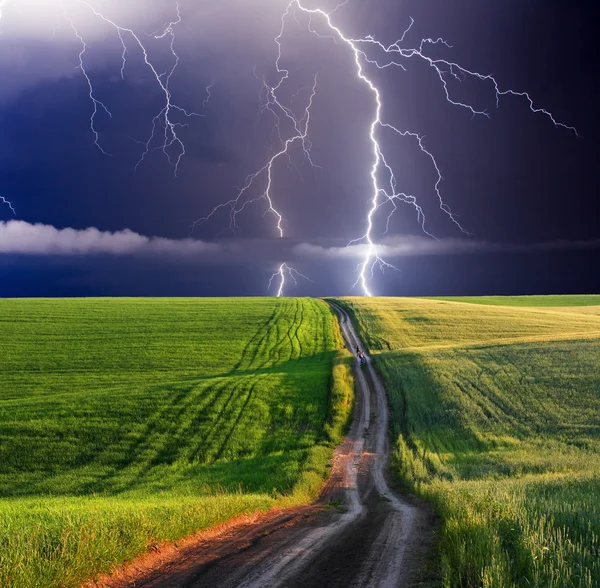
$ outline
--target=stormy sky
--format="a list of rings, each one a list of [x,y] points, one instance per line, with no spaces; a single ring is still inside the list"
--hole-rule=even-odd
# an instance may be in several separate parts
[[[263,295],[277,266],[285,261],[311,279],[285,289],[289,295],[361,294],[355,269],[367,253],[364,244],[345,245],[364,234],[370,205],[373,152],[368,138],[374,110],[373,95],[357,77],[352,53],[315,20],[312,25],[323,38],[311,33],[304,15],[287,18],[280,63],[289,73],[279,96],[300,119],[315,76],[319,76],[308,129],[313,167],[296,144],[273,168],[271,196],[282,217],[285,239],[279,239],[275,219],[262,200],[247,206],[231,231],[229,210],[222,209],[206,223],[193,224],[217,206],[235,197],[249,175],[262,168],[293,129],[284,121],[278,134],[273,113],[263,109],[266,84],[277,85],[277,37],[288,0],[180,0],[181,22],[173,27],[179,64],[170,80],[171,119],[186,150],[174,175],[180,144],[161,150],[162,118],[157,123],[155,139],[147,145],[155,116],[164,108],[164,95],[133,36],[122,31],[126,60],[121,74],[124,47],[115,28],[94,14],[91,8],[139,36],[163,84],[174,63],[165,24],[177,20],[176,2],[169,0],[63,0],[4,0],[0,5],[0,194],[15,210],[0,200],[0,296],[187,295]],[[470,70],[493,75],[502,88],[529,92],[536,106],[549,110],[556,120],[577,128],[579,136],[532,112],[526,99],[503,95],[497,109],[492,85],[484,81],[448,79],[451,98],[490,113],[489,119],[448,103],[440,80],[427,62],[403,60],[404,68],[363,65],[381,93],[383,119],[399,129],[419,133],[442,171],[441,193],[467,235],[438,207],[435,167],[411,138],[383,132],[378,135],[401,190],[416,197],[427,218],[425,235],[414,207],[400,202],[385,232],[388,207],[377,214],[373,237],[383,258],[400,270],[375,271],[369,287],[381,295],[508,294],[600,291],[597,262],[600,245],[596,182],[599,121],[592,86],[599,67],[593,43],[593,7],[581,2],[576,7],[549,0],[402,0],[351,0],[330,17],[350,38],[373,36],[388,46],[415,20],[402,45],[417,48],[422,38],[444,38],[451,46],[428,46],[428,56],[455,61]],[[78,59],[83,46],[77,35],[87,43],[83,60],[96,100],[99,150],[89,122],[94,106]],[[259,197],[266,185],[264,173],[249,190],[248,198]],[[304,5],[331,11],[337,2],[310,0]]]

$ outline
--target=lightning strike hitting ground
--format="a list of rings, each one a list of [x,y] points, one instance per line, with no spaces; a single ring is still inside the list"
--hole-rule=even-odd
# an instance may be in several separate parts
[[[7,205],[16,217],[16,212],[13,206],[12,202],[11,202],[7,200],[2,196],[0,196],[0,202],[1,202]],[[0,7],[1,9],[1,5]]]
[[[490,116],[487,112],[477,110],[469,105],[452,99],[446,78],[448,74],[458,81],[467,76],[491,83],[495,91],[497,108],[501,96],[512,95],[526,98],[532,112],[547,115],[555,126],[566,128],[577,134],[576,129],[556,121],[551,113],[544,109],[535,107],[532,99],[528,93],[501,89],[494,77],[471,71],[451,61],[429,58],[424,52],[424,47],[429,44],[443,44],[450,47],[442,38],[421,40],[419,47],[405,49],[401,46],[414,23],[413,19],[398,41],[386,47],[372,36],[356,39],[351,38],[332,22],[332,14],[348,3],[344,2],[330,12],[319,9],[307,9],[300,0],[290,0],[286,13],[295,8],[309,16],[308,29],[321,39],[332,39],[346,44],[353,55],[357,78],[366,85],[373,95],[375,104],[369,139],[372,146],[373,164],[371,171],[373,190],[367,215],[365,234],[350,243],[367,243],[367,252],[363,261],[358,268],[358,277],[356,284],[360,283],[366,297],[371,295],[368,283],[376,266],[384,269],[393,267],[380,257],[373,235],[375,215],[384,203],[391,203],[392,209],[387,218],[386,231],[390,219],[396,209],[396,200],[413,205],[425,233],[431,236],[425,228],[426,219],[414,196],[397,191],[397,182],[393,169],[388,163],[378,139],[378,131],[389,130],[401,137],[409,137],[415,140],[421,152],[429,158],[434,166],[437,178],[434,188],[441,209],[462,232],[466,233],[443,200],[440,189],[442,174],[434,157],[424,146],[423,139],[418,133],[400,130],[382,119],[383,103],[381,92],[365,71],[365,64],[374,65],[378,70],[394,66],[406,69],[403,64],[393,58],[397,56],[407,60],[414,58],[421,59],[431,66],[440,80],[447,100],[450,104],[467,109],[474,115]],[[383,62],[369,57],[361,47],[371,46],[380,51]],[[313,17],[318,17],[327,31],[326,35],[320,34],[313,26]],[[388,177],[389,191],[380,182],[381,167],[385,169]]]

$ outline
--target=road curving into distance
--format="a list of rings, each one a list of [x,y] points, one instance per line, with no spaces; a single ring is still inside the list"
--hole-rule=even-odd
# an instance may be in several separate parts
[[[430,510],[416,501],[403,498],[389,488],[386,477],[389,454],[388,409],[385,391],[369,359],[365,367],[356,366],[356,399],[352,427],[344,442],[336,449],[332,471],[316,504],[306,507],[276,511],[225,528],[182,547],[170,556],[151,565],[134,565],[100,585],[115,587],[131,586],[149,588],[207,588],[328,587],[387,588],[412,585],[433,539],[434,519]],[[337,314],[346,344],[353,353],[361,343],[345,310],[333,302],[329,303]]]

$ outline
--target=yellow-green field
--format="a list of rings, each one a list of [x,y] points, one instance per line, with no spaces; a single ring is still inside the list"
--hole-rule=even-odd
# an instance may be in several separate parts
[[[528,297],[525,301],[487,298],[480,304],[469,301],[376,298],[344,300],[372,351],[390,397],[395,452],[393,465],[400,482],[434,504],[442,518],[440,545],[443,582],[446,587],[468,586],[505,587],[518,586],[569,587],[600,586],[600,307],[596,298],[572,297],[568,300]]]
[[[0,587],[78,586],[81,581],[145,551],[152,543],[177,538],[244,513],[312,500],[323,482],[333,445],[340,440],[352,406],[352,378],[335,317],[323,301],[292,299],[93,299],[85,300],[0,300]]]

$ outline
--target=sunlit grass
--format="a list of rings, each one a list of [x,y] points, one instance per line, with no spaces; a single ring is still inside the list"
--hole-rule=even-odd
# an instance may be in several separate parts
[[[394,463],[400,482],[434,504],[443,519],[440,546],[445,586],[538,586],[567,587],[600,585],[600,339],[596,335],[599,319],[574,306],[569,309],[501,307],[416,299],[344,300],[355,313],[357,323],[376,349],[389,350],[376,354],[376,364],[388,389],[392,418],[392,433],[396,441]]]
[[[529,295],[525,296],[481,296],[477,297],[473,296],[453,297],[433,297],[432,300],[443,300],[457,302],[463,302],[476,304],[500,306],[539,307],[575,307],[579,310],[587,306],[600,306],[600,295]]]
[[[83,579],[144,551],[152,543],[177,538],[244,513],[313,500],[324,478],[333,445],[341,439],[352,401],[351,374],[335,318],[321,301],[257,299],[221,300],[94,299],[90,300],[0,300],[0,520],[0,586],[76,586]]]

